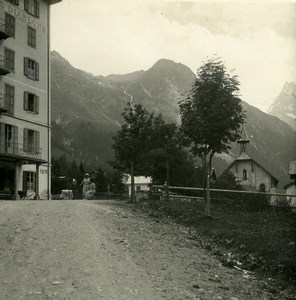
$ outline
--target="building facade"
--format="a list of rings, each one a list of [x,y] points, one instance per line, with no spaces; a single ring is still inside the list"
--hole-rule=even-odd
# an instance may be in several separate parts
[[[11,197],[17,199],[25,195],[28,190],[37,199],[50,199],[51,150],[50,89],[49,36],[50,5],[62,0],[0,0],[0,197],[3,199]]]

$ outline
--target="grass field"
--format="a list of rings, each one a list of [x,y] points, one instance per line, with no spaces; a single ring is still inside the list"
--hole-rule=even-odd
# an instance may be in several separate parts
[[[204,213],[203,204],[195,201],[189,202],[180,201],[176,200],[172,201],[151,200],[139,203],[140,208],[148,213],[152,216],[159,218],[171,218],[188,228],[189,238],[195,240],[218,256],[225,265],[239,267],[245,270],[256,271],[266,275],[280,276],[287,285],[291,285],[296,279],[296,213],[287,207],[277,208],[266,205],[233,205],[235,198],[230,201],[218,199],[212,203],[211,217],[205,217]]]

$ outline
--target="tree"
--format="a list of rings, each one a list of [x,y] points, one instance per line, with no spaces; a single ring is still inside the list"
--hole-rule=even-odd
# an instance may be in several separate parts
[[[69,169],[68,168],[67,174],[68,176],[73,178],[77,178],[78,175],[79,177],[79,168],[75,160],[72,160],[72,162]]]
[[[242,190],[242,189],[241,185],[237,182],[236,178],[232,172],[228,170],[229,171],[224,172],[215,182],[213,186],[214,188],[219,189],[240,190]]]
[[[215,153],[228,152],[231,147],[230,143],[234,142],[239,136],[239,129],[244,120],[245,116],[241,105],[241,101],[238,95],[239,89],[239,82],[236,75],[233,76],[228,73],[222,61],[218,58],[212,58],[203,63],[201,67],[197,70],[196,78],[191,90],[186,98],[180,102],[181,130],[185,143],[190,149],[193,155],[201,158],[202,164],[205,171],[206,181],[205,210],[207,215],[210,216],[210,197],[209,190],[212,159]]]
[[[153,118],[149,149],[145,160],[146,164],[144,167],[146,171],[153,179],[153,183],[160,184],[166,183],[166,196],[169,197],[169,192],[168,185],[181,185],[192,186],[194,178],[195,165],[191,157],[189,157],[188,152],[184,150],[180,141],[180,137],[178,127],[176,123],[166,123],[161,113],[159,115]]]
[[[149,155],[151,159],[146,160],[153,168],[152,172],[157,169],[156,165],[160,166],[164,164],[166,173],[166,179],[165,177],[166,187],[166,193],[168,199],[169,193],[168,187],[170,183],[170,167],[171,161],[180,153],[181,149],[178,137],[177,125],[174,123],[166,123],[163,118],[162,114],[159,114],[157,117],[153,118],[151,132],[151,139]]]
[[[82,161],[81,160],[79,167],[79,177],[82,177],[83,178],[85,174],[85,171],[84,166]]]
[[[120,171],[128,173],[131,175],[131,201],[134,201],[135,197],[134,177],[135,173],[139,168],[139,166],[142,162],[141,159],[144,155],[148,147],[153,115],[148,113],[140,104],[136,104],[134,107],[129,104],[122,114],[125,122],[114,137],[112,147],[114,150],[114,159],[113,166]]]

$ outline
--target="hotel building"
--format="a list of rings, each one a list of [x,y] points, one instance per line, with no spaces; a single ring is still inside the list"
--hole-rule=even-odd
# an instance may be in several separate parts
[[[51,173],[51,161],[50,80],[49,45],[50,13],[50,6],[62,0],[0,0],[0,199],[18,199],[26,194],[30,194],[36,199],[50,199]]]

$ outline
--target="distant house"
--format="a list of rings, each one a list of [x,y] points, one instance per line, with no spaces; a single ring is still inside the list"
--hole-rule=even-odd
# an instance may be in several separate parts
[[[292,206],[296,206],[296,182],[294,181],[284,186],[284,187],[287,195],[295,195],[295,197],[291,196],[287,196],[288,203],[289,202]]]
[[[152,179],[151,177],[139,176],[134,176],[135,190],[137,195],[138,194],[143,194],[147,193],[150,189],[150,184],[152,183]],[[127,187],[128,194],[130,197],[131,193],[131,176],[129,175],[125,175],[123,181],[123,182]]]
[[[239,156],[228,166],[227,171],[231,171],[234,175],[239,184],[246,190],[254,191],[269,192],[275,192],[278,183],[278,179],[265,168],[255,160],[249,156],[246,152],[248,140],[246,136],[245,131],[243,130],[241,139],[237,142],[241,145],[241,151]]]
[[[296,161],[291,161],[289,165],[289,172],[290,177],[293,181],[284,186],[285,190],[287,195],[295,195],[295,197],[291,196],[287,196],[287,199],[291,205],[296,206]]]

